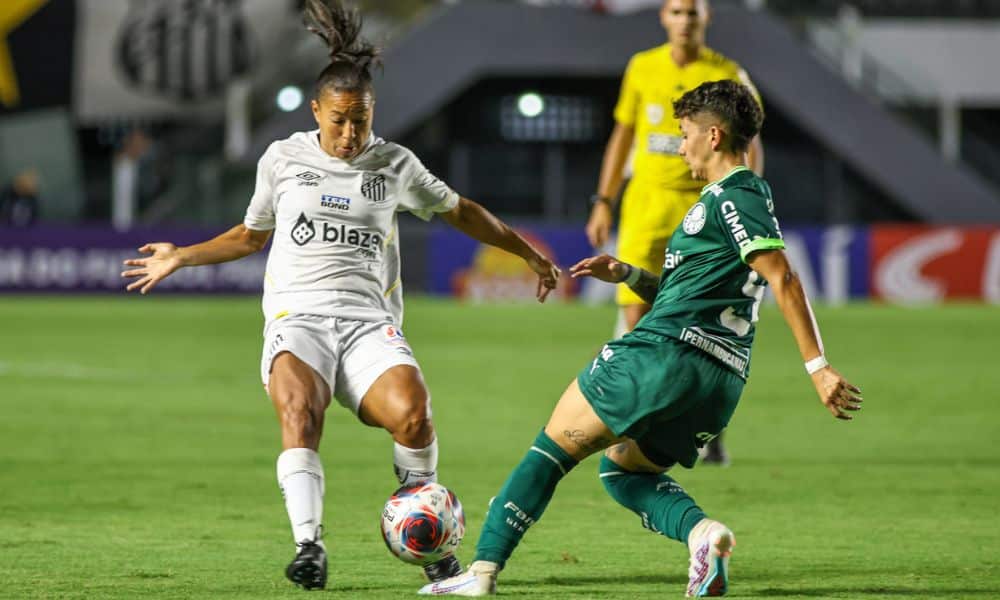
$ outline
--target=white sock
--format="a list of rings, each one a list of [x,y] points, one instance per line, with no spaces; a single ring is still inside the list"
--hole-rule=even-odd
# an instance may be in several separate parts
[[[291,448],[281,453],[277,460],[277,479],[284,498],[287,512],[292,527],[293,537],[296,544],[308,541],[314,541],[322,545],[322,541],[318,539],[322,521],[323,499],[325,481],[323,468],[318,453],[308,448]]]
[[[406,447],[398,443],[394,443],[394,467],[397,478],[402,485],[412,485],[426,481],[437,482],[438,445],[436,438],[427,447],[420,449],[414,449]]]
[[[627,320],[625,314],[625,308],[619,305],[613,334],[615,339],[618,339],[630,331],[628,327]]]

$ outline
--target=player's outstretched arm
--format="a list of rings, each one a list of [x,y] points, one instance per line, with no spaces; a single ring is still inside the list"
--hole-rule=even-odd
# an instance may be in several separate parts
[[[860,389],[849,382],[826,362],[819,329],[807,298],[796,273],[792,269],[783,250],[763,250],[751,253],[746,262],[751,268],[766,279],[772,288],[779,307],[792,332],[821,401],[836,418],[847,420],[853,419],[849,412],[860,410],[862,400]]]
[[[480,242],[491,245],[523,258],[538,277],[536,296],[539,302],[544,302],[549,293],[556,287],[560,271],[554,264],[502,221],[478,203],[463,197],[455,208],[440,215],[452,226]]]
[[[603,254],[582,260],[570,267],[570,273],[573,278],[588,276],[610,283],[625,283],[638,295],[649,304],[653,304],[658,293],[659,277],[642,269],[621,261],[607,254]]]
[[[634,140],[634,127],[616,123],[606,147],[602,162],[596,197],[585,230],[589,241],[594,249],[600,249],[608,240],[613,223],[614,204],[623,182],[625,165]]]
[[[124,271],[122,277],[136,279],[127,286],[127,291],[139,289],[141,294],[146,294],[160,281],[182,267],[221,263],[236,260],[263,249],[272,231],[258,231],[249,229],[241,224],[214,238],[198,244],[179,248],[173,244],[165,242],[149,243],[139,248],[138,252],[151,255],[145,258],[126,259],[123,264],[136,268]]]

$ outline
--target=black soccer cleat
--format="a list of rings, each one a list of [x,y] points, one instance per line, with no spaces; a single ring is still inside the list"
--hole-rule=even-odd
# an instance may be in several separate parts
[[[452,554],[450,554],[436,562],[424,566],[423,569],[426,576],[431,583],[436,582],[462,574],[462,569],[458,559]]]
[[[299,549],[296,556],[286,569],[286,577],[291,581],[307,590],[324,588],[327,580],[327,558],[325,550],[320,545],[313,542],[299,543]]]

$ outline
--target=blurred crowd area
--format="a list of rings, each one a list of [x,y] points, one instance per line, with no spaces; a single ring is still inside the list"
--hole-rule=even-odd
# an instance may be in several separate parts
[[[64,228],[100,228],[116,234],[183,229],[192,241],[241,221],[254,185],[256,162],[270,142],[315,126],[309,107],[314,79],[327,63],[325,47],[301,25],[302,0],[3,0],[0,4],[0,51],[10,55],[9,66],[0,61],[0,286],[47,285],[55,273],[88,272],[108,290],[117,285],[115,264],[131,237],[69,242]],[[1000,78],[994,77],[1000,49],[1000,0],[816,0],[713,0],[707,45],[744,66],[760,93],[767,116],[762,133],[767,178],[774,191],[776,209],[803,261],[815,268],[814,285],[832,299],[909,290],[900,298],[935,298],[953,295],[919,269],[926,263],[959,280],[960,294],[1000,298],[1000,244],[992,237],[1000,218]],[[376,75],[375,134],[410,147],[433,172],[459,192],[521,227],[535,227],[539,242],[566,257],[589,251],[583,234],[626,64],[633,54],[667,42],[658,14],[663,0],[356,0],[365,20],[364,35],[382,47],[384,64]],[[453,240],[439,237],[434,226],[406,218],[400,224],[403,250],[420,258],[407,260],[403,278],[426,290],[517,288],[497,281],[462,287],[464,265],[439,274],[428,258],[438,246],[456,252]],[[232,269],[218,276],[240,286],[257,276]],[[936,258],[950,252],[958,265],[980,265],[967,275]],[[986,227],[986,232],[949,231],[952,224]],[[207,271],[188,282],[197,289],[213,276]],[[491,262],[468,249],[470,265]],[[892,271],[880,281],[880,256]]]
[[[312,81],[326,60],[320,42],[300,27],[301,0],[7,0],[0,15],[14,70],[2,75],[0,169],[3,185],[3,223],[19,227],[51,222],[108,223],[121,230],[140,224],[218,224],[239,219],[251,190],[255,160],[270,141],[311,126],[308,111]],[[656,17],[661,0],[529,0],[502,2],[443,0],[358,0],[367,35],[384,47],[386,61],[377,84],[380,97],[414,96],[414,102],[380,102],[375,133],[409,145],[443,179],[507,217],[577,223],[586,217],[625,64],[631,54],[666,41]],[[710,29],[708,44],[747,66],[762,95],[768,116],[764,131],[768,176],[778,196],[796,199],[782,210],[786,221],[802,223],[935,221],[937,213],[912,206],[909,196],[835,134],[837,129],[865,126],[850,112],[819,114],[789,90],[798,74],[768,52],[803,52],[816,59],[803,69],[822,68],[807,85],[832,88],[846,84],[937,152],[943,169],[954,164],[994,192],[1000,185],[1000,84],[989,74],[991,56],[1000,55],[1000,2],[985,0],[879,0],[796,2],[781,0],[713,0],[717,26]],[[737,35],[742,24],[752,34],[791,37],[786,46],[766,49]],[[536,94],[548,109],[529,120],[515,110],[523,94]],[[508,10],[495,23],[510,23],[507,32],[484,32],[481,12]],[[452,51],[446,56],[426,46],[427,31],[435,31]],[[540,47],[545,53],[526,61],[519,47]],[[606,37],[593,37],[594,20],[606,26]],[[558,24],[545,39],[538,22]],[[552,15],[583,14],[579,20]],[[898,146],[910,146],[904,133]]]

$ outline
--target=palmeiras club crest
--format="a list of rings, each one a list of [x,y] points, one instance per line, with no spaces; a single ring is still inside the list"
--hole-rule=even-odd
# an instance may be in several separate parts
[[[385,188],[385,176],[377,173],[363,173],[361,189],[362,195],[371,202],[377,204],[382,202],[386,199]]]
[[[306,218],[305,214],[301,213],[294,226],[291,231],[291,238],[297,245],[302,246],[314,238],[316,233],[314,224]]]

